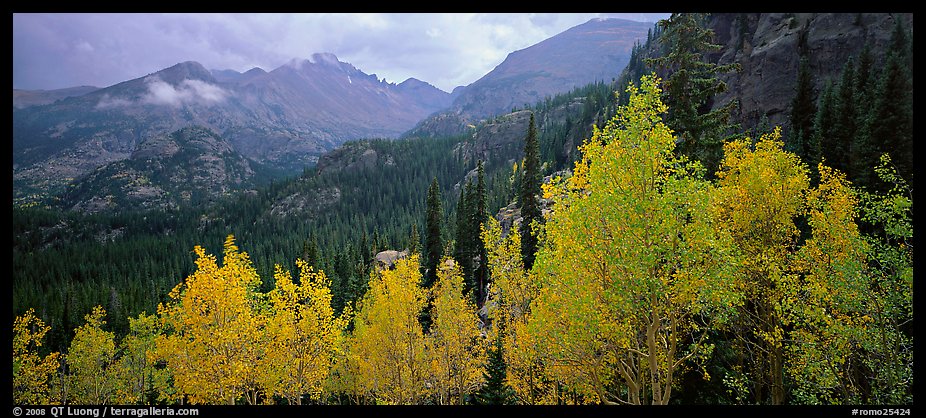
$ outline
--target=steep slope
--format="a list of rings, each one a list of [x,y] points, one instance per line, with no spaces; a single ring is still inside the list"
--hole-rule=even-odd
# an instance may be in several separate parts
[[[347,140],[368,137],[396,137],[421,119],[448,104],[450,95],[426,83],[411,79],[399,85],[379,81],[375,75],[368,75],[330,54],[313,54],[312,60],[294,61],[268,73],[258,68],[242,73],[227,70],[210,72],[195,62],[184,62],[150,75],[45,106],[14,110],[14,194],[53,190],[70,180],[108,163],[128,158],[140,141],[188,126],[204,126],[222,135],[244,156],[289,172],[297,172],[314,163],[318,155]]]
[[[636,42],[645,39],[653,24],[619,19],[593,19],[532,46],[512,53],[493,70],[478,80],[464,88],[454,90],[455,99],[449,111],[441,113],[423,121],[405,136],[434,136],[464,132],[467,125],[474,125],[483,119],[510,112],[514,108],[529,106],[548,97],[597,81],[609,81],[618,76],[629,61],[631,49]]]
[[[906,27],[913,27],[913,14],[869,13],[782,13],[736,14],[723,13],[710,16],[710,25],[715,33],[715,42],[724,46],[713,58],[722,64],[737,62],[742,66],[742,72],[727,74],[721,78],[729,85],[728,91],[715,97],[716,104],[738,99],[740,106],[733,118],[745,128],[756,126],[765,116],[771,126],[783,126],[783,134],[787,135],[791,103],[796,93],[798,67],[801,56],[806,56],[813,76],[815,101],[828,81],[836,82],[849,57],[857,57],[867,42],[876,62],[882,62],[888,51],[888,42],[896,19],[902,19]]]
[[[197,203],[216,198],[250,185],[255,172],[251,166],[251,162],[236,152],[228,142],[210,130],[200,127],[188,127],[169,134],[155,136],[142,141],[129,158],[108,164],[76,180],[70,187],[64,198],[65,204],[73,210],[84,212],[97,212],[117,209],[121,210],[163,208],[176,208],[184,204]]]

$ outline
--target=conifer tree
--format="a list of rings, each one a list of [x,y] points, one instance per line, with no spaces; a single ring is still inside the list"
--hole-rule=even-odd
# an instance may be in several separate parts
[[[658,25],[663,31],[659,40],[667,50],[662,57],[644,60],[649,64],[667,71],[664,95],[664,101],[669,107],[668,123],[680,140],[678,148],[679,153],[701,161],[710,175],[716,171],[722,155],[723,136],[734,126],[728,124],[729,115],[736,103],[732,101],[710,111],[714,95],[726,91],[726,83],[718,79],[717,75],[740,69],[738,64],[717,65],[706,61],[704,54],[720,50],[721,45],[713,43],[714,31],[704,26],[706,15],[695,13],[675,13],[668,19],[661,20]]]
[[[436,176],[432,182],[428,190],[427,197],[426,232],[425,253],[426,257],[424,281],[424,287],[430,288],[437,278],[437,267],[440,262],[443,250],[442,229],[441,225],[443,214],[441,203],[441,194],[439,185]]]
[[[462,273],[464,280],[464,292],[470,292],[474,287],[472,277],[472,234],[471,227],[472,209],[470,205],[472,190],[472,184],[468,180],[464,186],[461,182],[459,199],[457,205],[456,230],[456,234],[453,257],[456,262],[460,264]]]
[[[805,56],[800,63],[798,74],[797,93],[792,103],[791,118],[791,125],[788,146],[805,161],[808,165],[815,166],[819,160],[819,145],[814,142],[813,127],[816,108],[813,99],[813,81],[808,60]]]
[[[815,119],[813,131],[814,137],[813,141],[819,144],[821,152],[820,154],[823,161],[827,166],[834,164],[831,162],[839,159],[836,146],[833,142],[834,136],[835,112],[834,93],[832,84],[827,83],[823,90],[819,99],[818,110]],[[818,179],[815,172],[811,175],[814,180]]]
[[[856,187],[870,188],[874,177],[872,169],[877,163],[878,159],[877,150],[877,144],[873,143],[871,134],[872,120],[872,104],[874,100],[874,75],[872,74],[873,60],[869,45],[866,43],[860,54],[854,80],[854,96],[856,103],[856,129],[852,136],[851,149],[853,157],[850,169],[851,174],[850,179]]]
[[[480,160],[477,167],[477,181],[475,191],[475,198],[471,210],[473,217],[473,221],[471,227],[471,235],[474,242],[473,256],[477,258],[477,264],[473,266],[473,277],[475,285],[475,290],[474,295],[478,307],[481,307],[485,298],[485,289],[488,279],[487,250],[484,242],[481,238],[478,231],[481,231],[482,226],[489,217],[487,205],[487,195],[483,162]]]
[[[852,159],[851,145],[853,137],[856,131],[856,114],[853,84],[855,77],[855,71],[854,60],[850,57],[843,69],[834,100],[835,123],[833,127],[831,142],[835,148],[834,153],[834,159],[827,162],[828,165],[845,173],[849,173]]]
[[[913,144],[912,140],[913,126],[912,74],[906,62],[908,53],[901,47],[899,51],[890,51],[878,85],[871,121],[871,128],[872,142],[876,144],[882,144],[882,148],[878,150],[878,154],[885,152],[889,153],[899,175],[905,179],[912,179],[913,169]],[[892,39],[892,45],[907,45],[903,29],[895,29]]]
[[[506,405],[513,404],[515,399],[516,395],[512,388],[507,383],[507,366],[505,362],[501,334],[497,335],[494,348],[489,351],[488,356],[488,361],[484,375],[485,383],[475,395],[474,399],[474,403],[480,405]]]
[[[538,198],[541,194],[541,182],[539,146],[534,116],[532,113],[529,124],[528,133],[525,141],[523,171],[523,177],[521,183],[520,198],[522,221],[520,227],[522,257],[525,267],[528,271],[533,264],[537,247],[537,239],[532,230],[532,225],[536,222],[542,222],[542,215],[539,205]]]

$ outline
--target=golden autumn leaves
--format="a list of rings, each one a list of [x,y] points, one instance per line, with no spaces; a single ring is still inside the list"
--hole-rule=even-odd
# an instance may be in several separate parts
[[[863,389],[857,370],[888,360],[887,373],[864,377],[883,385],[883,399],[902,399],[906,363],[913,354],[897,322],[883,313],[889,304],[896,313],[911,307],[908,251],[892,252],[899,273],[871,267],[877,256],[856,226],[858,199],[842,174],[821,164],[819,184],[812,188],[807,168],[798,157],[783,150],[779,129],[754,141],[748,138],[724,144],[725,155],[714,183],[703,179],[701,165],[674,156],[675,140],[660,117],[667,110],[660,100],[659,79],[644,76],[639,87],[629,86],[630,103],[580,148],[582,155],[569,179],[544,185],[544,195],[555,202],[542,231],[542,242],[533,268],[527,272],[518,264],[518,235],[502,238],[497,223],[490,222],[483,234],[499,302],[494,317],[503,324],[508,380],[522,403],[561,403],[668,404],[683,371],[700,371],[704,380],[712,379],[703,366],[715,347],[709,335],[733,334],[733,347],[751,354],[741,375],[722,376],[723,380],[743,390],[742,379],[752,380],[753,397],[783,404],[789,391],[783,379],[790,378],[795,403],[858,403]],[[806,219],[807,236],[801,243],[798,219]],[[909,206],[902,203],[894,214],[902,221]],[[884,199],[907,201],[898,195]]]
[[[876,385],[882,404],[904,399],[913,340],[904,336],[896,319],[912,313],[912,262],[907,239],[913,236],[908,220],[910,202],[898,188],[883,197],[857,194],[842,174],[821,164],[819,184],[812,185],[805,164],[783,148],[779,132],[727,143],[716,182],[705,180],[700,164],[674,156],[675,138],[664,124],[658,77],[646,76],[630,91],[630,103],[583,145],[572,176],[544,186],[544,195],[555,203],[539,233],[540,245],[532,270],[523,268],[519,233],[504,235],[493,219],[483,226],[494,299],[486,305],[492,326],[480,330],[476,309],[464,291],[461,270],[450,258],[440,265],[434,287],[423,289],[418,255],[397,262],[394,269],[371,273],[368,291],[357,304],[338,315],[331,307],[330,280],[300,260],[298,282],[277,265],[274,288],[265,294],[257,291],[260,280],[246,253],[240,252],[231,236],[225,243],[222,262],[196,246],[197,270],[171,292],[169,302],[160,306],[156,315],[129,319],[131,331],[117,347],[112,334],[102,330],[105,312],[95,308],[78,332],[65,359],[70,373],[62,375],[60,354],[36,355],[47,328],[31,311],[14,322],[14,402],[19,403],[146,403],[156,393],[157,400],[173,403],[268,403],[341,402],[391,404],[461,404],[483,384],[487,342],[501,338],[509,385],[521,403],[667,404],[683,373],[694,371],[711,380],[704,365],[713,354],[716,334],[733,335],[733,348],[754,354],[727,376],[715,376],[734,390],[764,391],[750,396],[773,402],[859,403],[863,385]],[[865,216],[885,223],[892,241],[876,242],[861,233],[856,223],[861,207],[872,208]],[[432,323],[423,330],[419,317],[428,308]],[[859,369],[876,375],[861,382]]]

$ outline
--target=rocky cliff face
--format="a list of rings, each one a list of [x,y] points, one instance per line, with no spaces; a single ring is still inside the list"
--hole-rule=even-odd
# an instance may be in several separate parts
[[[886,56],[888,41],[897,19],[901,19],[908,28],[913,26],[913,14],[873,13],[763,13],[759,14],[715,14],[710,16],[710,27],[715,31],[715,41],[724,47],[712,57],[722,64],[737,62],[743,67],[741,72],[722,76],[729,86],[728,91],[715,97],[715,104],[725,103],[729,100],[739,100],[740,106],[733,118],[745,128],[756,126],[765,115],[771,126],[784,126],[783,134],[787,134],[791,103],[796,93],[798,67],[802,56],[807,56],[814,77],[815,93],[817,98],[828,81],[836,81],[849,57],[857,57],[865,44],[869,45],[877,63]]]
[[[176,208],[181,205],[200,202],[222,196],[249,186],[254,174],[250,161],[238,154],[228,142],[210,130],[200,127],[188,127],[170,134],[155,136],[143,141],[128,158],[105,165],[75,180],[64,197],[67,206],[76,211],[91,212],[132,209]]]

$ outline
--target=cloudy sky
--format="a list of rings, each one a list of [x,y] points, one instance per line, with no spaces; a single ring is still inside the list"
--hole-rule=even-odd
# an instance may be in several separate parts
[[[254,67],[271,70],[295,58],[306,59],[314,52],[331,52],[365,72],[396,83],[413,76],[449,92],[455,87],[473,82],[502,62],[509,53],[529,46],[595,17],[614,17],[651,22],[667,17],[667,13],[585,14],[522,14],[13,14],[13,89],[52,89],[84,85],[103,87],[143,76],[183,61],[197,61],[210,69],[233,69],[242,72]]]

